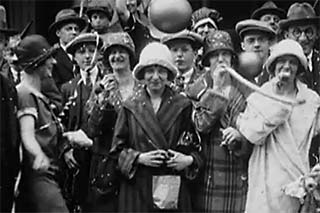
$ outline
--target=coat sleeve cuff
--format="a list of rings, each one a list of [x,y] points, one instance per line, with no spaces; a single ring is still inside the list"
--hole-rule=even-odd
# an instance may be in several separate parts
[[[118,163],[118,165],[122,174],[129,179],[132,179],[136,173],[137,167],[136,161],[138,156],[139,156],[140,152],[137,151],[130,148],[128,149],[126,149],[122,150],[119,156]]]

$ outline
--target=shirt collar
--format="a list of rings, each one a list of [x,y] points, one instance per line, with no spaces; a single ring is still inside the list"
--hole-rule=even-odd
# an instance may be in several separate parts
[[[187,84],[190,80],[194,70],[193,66],[191,69],[181,75],[184,77],[184,83]]]
[[[94,85],[96,81],[98,73],[98,71],[99,71],[97,66],[95,66],[89,71],[90,73],[90,78],[92,85]],[[80,72],[81,78],[85,85],[86,82],[86,78],[88,73],[86,71],[82,70],[80,70]]]

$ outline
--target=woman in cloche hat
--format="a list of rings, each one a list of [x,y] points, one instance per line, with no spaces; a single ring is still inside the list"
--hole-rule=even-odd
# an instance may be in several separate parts
[[[114,137],[110,154],[118,159],[118,166],[123,176],[120,186],[119,197],[119,212],[138,212],[165,211],[184,212],[191,211],[190,189],[188,183],[197,176],[202,160],[199,153],[200,149],[199,140],[195,134],[191,120],[191,102],[185,97],[174,92],[167,86],[168,82],[173,80],[177,73],[170,51],[164,44],[154,42],[147,45],[141,52],[140,59],[133,72],[134,77],[145,85],[141,92],[124,102],[123,106],[119,113],[115,128]],[[162,192],[171,193],[164,197]]]

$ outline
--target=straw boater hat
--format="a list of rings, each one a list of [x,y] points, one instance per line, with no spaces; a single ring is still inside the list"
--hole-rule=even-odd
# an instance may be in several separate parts
[[[59,29],[64,25],[65,25],[69,23],[76,23],[79,27],[80,31],[81,31],[85,28],[86,24],[86,23],[85,19],[79,17],[73,9],[62,9],[64,10],[59,11],[56,16],[55,18],[55,22],[50,25],[49,28],[49,34],[51,35],[55,35],[55,31]]]
[[[188,30],[184,30],[175,34],[169,35],[163,37],[162,42],[163,43],[170,47],[172,47],[170,46],[176,42],[174,41],[181,40],[185,40],[190,42],[192,46],[195,50],[201,47],[202,45],[203,40],[201,36],[194,32]]]
[[[248,20],[244,20],[237,23],[235,29],[241,38],[242,40],[244,37],[244,36],[247,32],[256,31],[262,32],[266,34],[271,38],[275,37],[276,36],[276,32],[272,29],[270,25],[265,22],[263,22],[258,20],[250,19],[246,19]]]
[[[291,39],[284,39],[278,43],[274,45],[275,46],[271,49],[271,53],[264,65],[266,69],[269,73],[273,74],[274,70],[271,70],[271,67],[278,57],[285,55],[292,55],[297,57],[300,63],[305,70],[307,69],[308,65],[307,59],[305,55],[304,54],[303,50],[299,43]],[[298,70],[299,73],[303,70]]]
[[[71,54],[74,55],[75,51],[82,45],[87,44],[94,44],[100,51],[103,46],[103,41],[99,35],[94,33],[83,33],[74,38],[68,45],[67,43],[67,47],[66,51]]]
[[[235,54],[232,42],[230,35],[227,32],[223,31],[217,30],[215,31],[210,33],[205,37],[204,44],[204,52],[202,60],[202,64],[205,66],[209,66],[209,61],[208,61],[210,54],[216,51],[220,50],[224,50],[231,51],[229,52],[233,55],[235,55]]]
[[[296,3],[292,4],[288,10],[287,17],[287,19],[281,20],[279,23],[281,29],[285,29],[293,25],[313,24],[318,28],[319,28],[320,24],[320,17],[316,15],[315,11],[312,6],[308,3],[303,2],[305,3]]]
[[[265,3],[261,6],[261,7],[257,9],[252,13],[251,18],[252,19],[260,20],[261,17],[266,14],[272,14],[276,15],[281,19],[282,19],[286,18],[286,14],[285,10],[282,9],[277,7],[275,3],[273,1],[269,1]]]
[[[128,33],[124,32],[119,32],[115,33],[109,33],[105,35],[107,36],[103,36],[104,42],[104,49],[103,53],[105,58],[110,54],[110,49],[111,51],[112,47],[119,46],[123,47],[128,51],[130,59],[130,63],[132,67],[133,66],[135,62],[135,48],[134,43],[132,39]]]
[[[4,35],[7,36],[11,36],[19,33],[18,32],[17,30],[8,28],[7,24],[6,15],[6,11],[4,7],[0,5],[0,33],[6,34]]]
[[[36,67],[40,65],[47,59],[55,52],[56,48],[50,46],[46,39],[43,36],[35,34],[34,35],[30,35],[25,37],[21,41],[13,50],[17,57],[17,61],[15,63],[21,67],[26,73],[32,73]]]
[[[206,24],[204,23],[209,23],[216,29],[218,29],[218,25],[217,24],[223,19],[220,15],[220,14],[217,10],[206,8],[208,7],[203,7],[193,12],[192,17],[192,30],[194,31],[201,25]]]
[[[178,73],[177,69],[174,65],[172,56],[170,51],[167,46],[161,43],[157,42],[152,42],[147,45],[142,51],[140,57],[139,63],[135,66],[133,73],[134,77],[138,80],[142,80],[144,77],[144,69],[149,66],[154,65],[158,65],[163,67],[167,69],[168,73],[168,79],[169,81],[173,81]]]

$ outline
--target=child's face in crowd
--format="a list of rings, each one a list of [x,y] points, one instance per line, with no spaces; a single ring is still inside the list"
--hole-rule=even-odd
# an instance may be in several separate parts
[[[100,11],[96,11],[98,12],[94,12],[91,16],[91,25],[93,29],[98,31],[101,30],[102,30],[108,27],[109,26],[109,22],[110,22],[106,14]]]
[[[184,40],[178,40],[173,44],[172,44],[170,48],[174,61],[174,62],[178,69],[182,74],[186,72],[192,68],[193,67],[196,55],[196,53],[193,49],[190,43]]]

